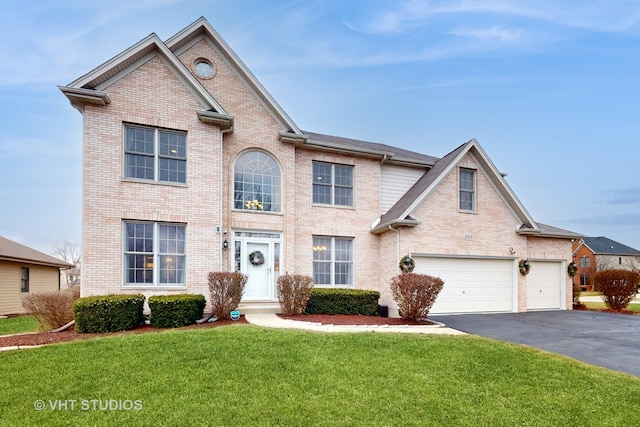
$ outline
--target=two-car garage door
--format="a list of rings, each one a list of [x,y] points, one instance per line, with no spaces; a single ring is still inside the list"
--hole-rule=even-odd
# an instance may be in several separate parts
[[[517,286],[519,273],[516,260],[506,258],[466,258],[415,256],[415,272],[440,277],[446,283],[429,313],[433,314],[487,312],[510,312],[517,311]],[[527,299],[526,310],[561,309],[563,296],[562,289],[563,280],[562,263],[558,261],[531,261],[531,270],[526,279]]]
[[[414,272],[439,277],[446,283],[429,313],[433,314],[450,313],[493,312],[509,312],[514,311],[514,296],[516,279],[513,259],[471,258],[421,257],[416,255]]]

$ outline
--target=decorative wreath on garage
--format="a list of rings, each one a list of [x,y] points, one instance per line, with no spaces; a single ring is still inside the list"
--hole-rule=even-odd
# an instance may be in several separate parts
[[[572,263],[569,263],[567,270],[569,276],[572,277],[576,276],[578,268],[575,262],[570,262]]]
[[[399,263],[399,267],[403,273],[411,272],[413,271],[415,267],[415,263],[413,259],[408,255],[404,255],[406,256],[402,257]]]
[[[264,264],[265,261],[263,253],[259,251],[254,251],[249,254],[249,260],[252,265],[257,266]]]
[[[525,276],[529,274],[530,270],[531,267],[529,262],[528,259],[521,259],[519,262],[519,269],[521,274]]]

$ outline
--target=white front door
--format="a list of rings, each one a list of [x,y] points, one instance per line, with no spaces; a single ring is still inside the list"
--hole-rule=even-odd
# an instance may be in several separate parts
[[[242,301],[277,301],[277,296],[275,286],[280,271],[280,261],[281,235],[274,233],[246,232],[235,232],[234,238],[235,260],[235,270],[239,271],[248,276]]]
[[[270,281],[271,265],[270,258],[269,243],[246,242],[246,250],[245,273],[248,277],[244,295],[244,299],[249,300],[265,300],[272,299]]]

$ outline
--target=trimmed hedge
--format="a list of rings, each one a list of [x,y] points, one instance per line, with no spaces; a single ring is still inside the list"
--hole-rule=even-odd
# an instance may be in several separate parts
[[[92,296],[80,298],[74,302],[73,309],[76,331],[80,333],[91,333],[114,332],[125,330],[134,329],[144,322],[143,309],[145,298],[143,294],[113,294],[101,296]]]
[[[310,314],[358,314],[372,316],[379,316],[378,303],[380,296],[380,292],[376,291],[353,289],[331,288],[314,288],[306,307],[305,313]]]
[[[148,300],[149,307],[151,312],[150,319],[152,326],[158,328],[172,328],[190,325],[203,317],[204,309],[206,304],[205,297],[199,294],[177,294],[173,295],[163,295],[151,296]]]

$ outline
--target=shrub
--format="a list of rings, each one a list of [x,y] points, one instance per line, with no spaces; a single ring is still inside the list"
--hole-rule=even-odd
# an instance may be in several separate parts
[[[378,302],[381,294],[377,291],[353,289],[331,288],[314,288],[308,301],[305,313],[310,314],[328,314],[332,315],[339,314],[357,314],[373,316],[378,316]]]
[[[640,282],[640,273],[634,271],[618,269],[613,269],[609,270],[604,270],[597,272],[594,276],[594,280],[602,293],[604,301],[608,308],[616,311],[620,311],[627,307],[635,295],[638,290],[638,286]]]
[[[211,296],[211,301],[212,313],[219,319],[230,319],[230,312],[237,309],[244,291],[248,277],[242,273],[236,272],[213,272],[208,274],[208,283]]]
[[[414,321],[420,320],[426,318],[437,297],[444,285],[443,280],[437,277],[414,273],[404,273],[393,278],[391,282],[391,288],[394,300],[398,303],[400,314],[403,319]]]
[[[313,290],[313,280],[311,277],[302,275],[292,275],[286,274],[279,277],[277,281],[277,290],[278,298],[284,315],[293,315],[303,313],[307,306],[307,304]]]
[[[93,296],[81,298],[75,301],[73,307],[76,331],[83,333],[90,333],[113,332],[132,329],[138,327],[144,321],[143,312],[143,308],[145,299],[144,295],[140,294],[125,295],[119,294],[112,294],[101,296]]]
[[[151,296],[148,300],[149,307],[151,312],[150,317],[151,324],[155,327],[160,328],[171,328],[184,326],[192,324],[203,317],[204,308],[206,304],[205,296],[197,294],[178,294],[174,295],[163,295]]]
[[[73,320],[73,302],[80,297],[80,292],[79,288],[72,288],[57,291],[37,293],[26,295],[22,297],[22,304],[28,313],[33,315],[36,319],[40,330],[50,330],[58,328]]]

